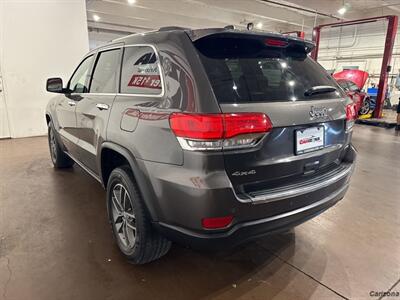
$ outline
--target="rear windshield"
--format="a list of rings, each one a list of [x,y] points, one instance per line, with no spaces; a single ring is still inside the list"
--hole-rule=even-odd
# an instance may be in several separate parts
[[[308,57],[304,49],[292,47],[274,47],[266,46],[262,40],[249,38],[215,37],[211,36],[199,40],[194,43],[198,51],[217,99],[221,103],[275,102],[323,99],[333,99],[343,95],[337,84],[327,72],[318,64]],[[306,96],[304,92],[316,86],[331,86],[337,88],[337,91],[320,93]]]

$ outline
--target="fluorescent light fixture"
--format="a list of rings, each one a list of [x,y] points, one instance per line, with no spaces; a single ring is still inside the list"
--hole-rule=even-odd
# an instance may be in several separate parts
[[[338,11],[337,11],[339,15],[344,15],[345,14],[347,10],[346,6],[341,7]]]
[[[262,29],[263,24],[260,22],[259,21],[256,25],[257,30],[258,29]]]
[[[100,18],[98,15],[94,14],[93,16],[93,20],[97,22],[98,20],[99,22]]]
[[[131,5],[136,3],[136,0],[127,0],[128,4],[130,4]]]

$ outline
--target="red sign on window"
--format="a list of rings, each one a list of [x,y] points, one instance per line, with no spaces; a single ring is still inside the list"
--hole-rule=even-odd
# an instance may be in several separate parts
[[[130,80],[128,84],[128,86],[145,88],[160,89],[161,89],[161,82],[160,75],[143,75],[137,74],[139,75],[134,74]]]

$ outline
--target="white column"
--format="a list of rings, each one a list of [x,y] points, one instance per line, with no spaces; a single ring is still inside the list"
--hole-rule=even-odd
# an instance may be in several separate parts
[[[46,134],[47,130],[45,120],[45,108],[48,101],[54,94],[46,93],[45,86],[47,77],[61,77],[66,82],[80,60],[89,48],[85,0],[0,0],[0,68],[3,81],[3,93],[8,119],[10,137],[21,137],[41,135]]]

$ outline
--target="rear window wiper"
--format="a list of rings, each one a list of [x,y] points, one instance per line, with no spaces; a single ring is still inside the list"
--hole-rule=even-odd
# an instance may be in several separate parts
[[[306,90],[304,93],[305,96],[310,96],[316,94],[328,93],[336,91],[336,88],[332,86],[315,86]]]

